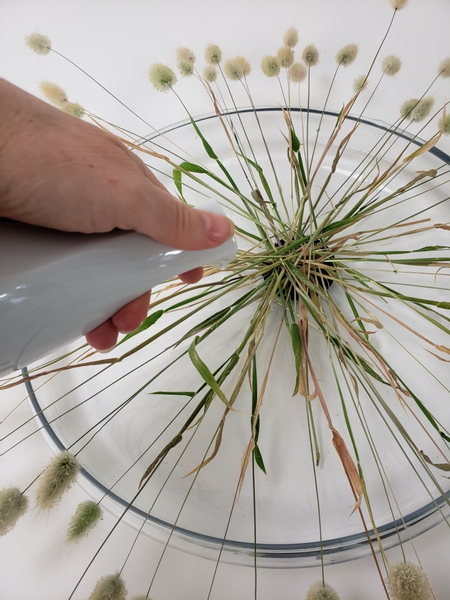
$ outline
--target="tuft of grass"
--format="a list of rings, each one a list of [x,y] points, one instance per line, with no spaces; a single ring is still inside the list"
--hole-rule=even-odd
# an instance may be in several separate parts
[[[97,524],[102,517],[103,512],[99,505],[93,501],[89,500],[79,504],[70,522],[67,533],[66,538],[68,542],[76,542],[89,533]]]
[[[101,578],[97,583],[88,600],[126,600],[127,593],[124,582],[119,573],[115,574],[106,576]]]
[[[429,580],[423,570],[420,566],[410,562],[398,562],[390,567],[387,580],[387,584],[393,600],[431,600],[434,598]]]
[[[13,528],[18,520],[26,511],[28,507],[28,499],[18,488],[12,487],[11,488],[3,489],[0,493],[0,535],[4,535]]]
[[[36,501],[39,509],[46,510],[51,508],[60,501],[63,495],[71,486],[75,481],[79,472],[80,466],[78,460],[68,451],[64,451],[53,458],[49,465],[41,475],[38,489],[36,495]]]
[[[328,584],[321,581],[317,581],[310,587],[306,595],[305,600],[340,600],[339,596],[335,589]]]

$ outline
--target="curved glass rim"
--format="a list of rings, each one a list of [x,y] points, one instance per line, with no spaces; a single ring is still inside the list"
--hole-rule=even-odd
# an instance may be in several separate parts
[[[216,547],[251,559],[256,557],[264,561],[259,566],[274,566],[272,559],[284,567],[284,561],[294,562],[290,559],[313,559],[313,561],[289,565],[295,567],[310,566],[324,559],[331,563],[342,562],[368,554],[378,539],[383,540],[385,548],[396,546],[401,542],[421,534],[435,526],[450,515],[449,494],[441,495],[407,515],[377,528],[377,533],[372,529],[365,532],[313,542],[275,544],[246,542],[226,539],[199,533],[170,523],[152,515],[130,503],[111,491],[81,466],[80,473],[87,481],[122,508],[127,509],[144,521],[177,535],[179,539],[189,540],[191,549],[193,541],[205,547]],[[288,107],[260,106],[253,108],[240,108],[223,112],[220,116],[231,116],[236,114],[278,112],[285,110],[292,112],[338,117],[340,112],[310,108]],[[28,379],[25,384],[35,416],[58,451],[63,451],[67,449],[49,423],[40,405],[31,383]],[[349,115],[344,119],[363,124],[393,134],[399,138],[405,139],[420,148],[426,141],[407,133],[393,130],[390,126],[380,121]],[[147,143],[171,132],[191,125],[191,120],[184,120],[178,123],[170,125],[142,139]],[[445,163],[450,163],[450,156],[439,148],[433,147],[426,152]],[[216,119],[218,115],[214,113],[194,118],[196,123]],[[243,564],[240,560],[231,560],[222,554],[222,560]],[[28,376],[28,369],[24,368],[21,373],[26,380]],[[265,565],[264,558],[268,561]]]

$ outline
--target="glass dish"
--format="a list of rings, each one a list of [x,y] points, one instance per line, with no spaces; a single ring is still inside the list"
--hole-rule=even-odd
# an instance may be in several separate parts
[[[319,406],[313,405],[323,455],[318,470],[313,468],[304,399],[292,395],[294,376],[292,350],[287,332],[282,332],[268,383],[261,419],[260,444],[268,474],[255,470],[257,530],[254,536],[252,478],[249,470],[240,493],[236,498],[241,459],[250,433],[247,389],[229,416],[220,451],[213,461],[194,475],[186,476],[205,459],[224,406],[216,399],[200,425],[189,431],[181,445],[173,450],[138,494],[138,484],[143,473],[185,419],[183,409],[190,399],[176,393],[199,388],[201,380],[187,357],[153,383],[152,376],[171,362],[174,350],[162,352],[176,343],[194,324],[188,319],[179,328],[114,367],[86,368],[64,371],[36,392],[28,382],[32,407],[54,449],[69,448],[79,456],[86,490],[112,513],[152,537],[198,555],[243,564],[252,564],[256,553],[258,565],[279,568],[318,565],[322,555],[328,564],[367,555],[376,539],[373,529],[365,534],[347,479],[331,443]],[[361,392],[365,423],[355,432],[377,530],[385,548],[425,531],[450,514],[445,496],[450,491],[449,481],[437,473],[438,485],[426,480],[428,467],[416,459],[409,444],[393,435],[381,407],[370,404]],[[394,321],[401,318],[427,338],[427,323],[405,307],[389,303],[390,328],[376,331],[376,346],[420,397],[425,397],[427,406],[441,423],[448,422],[449,370],[428,353],[422,341]],[[374,231],[387,223],[419,220],[424,212],[437,223],[448,222],[448,209],[444,203],[450,187],[428,184],[427,195],[414,196],[369,219]],[[333,178],[332,195],[349,178],[359,178],[361,157],[370,155],[388,130],[383,123],[361,120]],[[156,150],[177,158],[181,153],[215,169],[189,123],[180,123],[144,140]],[[345,431],[345,418],[332,380],[326,346],[311,323],[310,343],[311,353],[337,429]],[[258,108],[258,117],[278,173],[286,173],[281,185],[289,187],[282,113],[278,107]],[[377,385],[387,404],[423,453],[430,453],[428,435],[415,408],[407,412],[393,392]],[[212,336],[202,354],[212,370],[224,359],[224,351],[234,344],[251,312],[242,311],[224,331]],[[216,115],[197,118],[197,123],[239,185],[244,185]],[[260,166],[269,170],[253,109],[243,109],[229,113],[238,128],[244,123]],[[371,274],[399,290],[412,289],[425,276],[407,267],[389,272],[370,264]],[[316,151],[320,153],[337,120],[337,113],[310,110],[310,135],[321,129]],[[439,169],[450,157],[433,147],[414,163],[414,170]],[[411,152],[423,143],[404,133],[395,133],[395,147],[387,147],[382,159],[387,164],[398,152],[399,145],[411,145]],[[280,308],[276,303],[265,335],[269,341],[275,339]],[[316,182],[320,186],[332,169],[331,158],[324,160]],[[413,251],[409,237],[398,235],[395,250]],[[341,310],[348,312],[340,287],[329,288]],[[396,180],[397,187],[415,177],[407,164]],[[432,243],[445,245],[446,232],[437,228]],[[376,447],[384,470],[382,478],[373,457],[372,444]],[[314,472],[320,492],[320,536]],[[151,329],[152,334],[163,329],[167,323],[162,317]],[[444,283],[439,283],[433,297],[442,300]],[[153,169],[171,176],[158,162],[149,162]],[[184,353],[191,341],[184,340],[175,348]],[[269,359],[269,343],[261,355],[261,365]],[[429,245],[428,232],[413,239]],[[359,119],[348,118],[345,125],[349,131]],[[373,243],[374,252],[384,245],[378,236]],[[304,118],[304,113],[293,111],[293,120]],[[354,407],[355,423],[360,417],[359,407]],[[188,310],[180,308],[178,316],[185,316]],[[389,195],[389,183],[382,193]],[[370,431],[369,443],[364,428]],[[161,396],[160,391],[175,393]]]

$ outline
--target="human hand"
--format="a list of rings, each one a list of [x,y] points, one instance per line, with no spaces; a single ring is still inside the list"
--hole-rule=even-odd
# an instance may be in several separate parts
[[[116,228],[137,231],[167,245],[184,250],[196,250],[212,248],[226,241],[233,233],[233,223],[225,217],[197,210],[173,198],[140,159],[113,135],[63,112],[5,81],[0,79],[0,216],[31,224],[67,231],[90,233],[106,232]],[[86,336],[87,341],[98,350],[107,350],[116,343],[118,332],[130,332],[137,328],[146,316],[150,297],[149,292],[119,310],[113,317]],[[202,275],[202,268],[180,275],[181,279],[187,283],[198,281]]]

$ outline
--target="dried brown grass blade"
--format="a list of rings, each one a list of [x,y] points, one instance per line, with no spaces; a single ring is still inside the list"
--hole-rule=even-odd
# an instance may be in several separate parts
[[[350,514],[353,514],[356,510],[360,508],[363,492],[361,480],[354,461],[349,452],[344,440],[340,434],[333,427],[332,432],[332,442],[339,456],[352,489],[356,497],[356,502]]]

